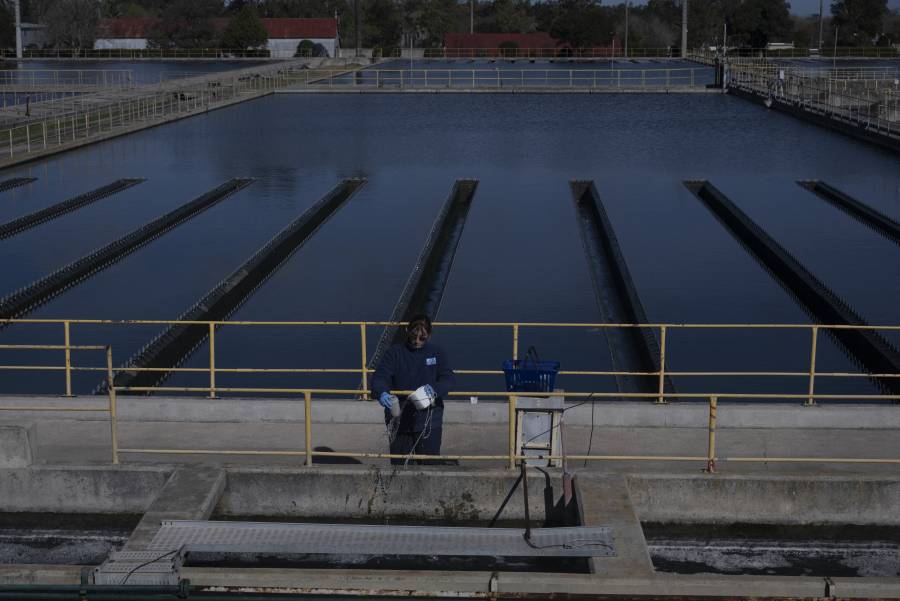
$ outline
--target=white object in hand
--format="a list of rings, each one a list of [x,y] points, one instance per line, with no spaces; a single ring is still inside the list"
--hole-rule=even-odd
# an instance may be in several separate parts
[[[399,418],[401,414],[401,409],[399,400],[396,396],[392,395],[391,401],[391,405],[390,409],[391,413],[394,418]]]
[[[425,385],[418,388],[411,394],[409,395],[408,399],[412,401],[417,410],[423,410],[432,405],[434,398],[430,386]]]

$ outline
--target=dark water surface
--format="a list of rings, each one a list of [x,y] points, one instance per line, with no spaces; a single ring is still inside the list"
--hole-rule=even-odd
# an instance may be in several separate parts
[[[900,159],[877,149],[735,98],[714,95],[316,96],[276,95],[138,133],[5,172],[3,177],[38,176],[36,184],[0,194],[0,218],[7,219],[122,177],[148,177],[145,183],[0,244],[2,295],[234,176],[253,176],[259,181],[32,313],[34,318],[175,318],[344,176],[366,176],[370,181],[233,316],[236,320],[332,320],[387,319],[441,205],[457,177],[480,180],[438,318],[445,321],[597,322],[599,318],[568,183],[572,179],[594,179],[610,216],[649,319],[658,323],[809,323],[809,317],[682,184],[683,179],[709,179],[872,324],[898,323],[898,248],[798,186],[794,180],[821,178],[895,217],[900,216]],[[226,327],[216,336],[219,367],[359,367],[359,328]],[[809,357],[809,332],[701,332],[670,332],[667,363],[677,370],[807,370]],[[561,359],[564,369],[609,369],[609,354],[602,331],[522,328],[520,349],[535,345],[543,357]],[[512,352],[509,328],[443,330],[435,332],[459,368],[496,369]],[[111,342],[118,363],[135,353],[159,327],[75,326],[75,343]],[[805,392],[805,379],[719,382],[682,379],[678,389],[703,392],[740,389]],[[61,342],[61,326],[15,326],[0,333],[3,343]],[[268,385],[356,387],[359,377],[276,376],[251,381]],[[60,393],[62,377],[3,374],[2,389]],[[827,369],[856,369],[824,335],[818,353]],[[556,384],[568,389],[611,389],[611,381],[561,376]],[[459,384],[465,390],[502,387],[500,378],[468,377]],[[204,346],[188,361],[189,366],[205,367],[209,351]],[[249,384],[249,378],[222,375],[219,384]],[[169,383],[202,385],[203,378],[180,376]],[[19,354],[0,354],[0,363],[24,362]],[[378,329],[368,329],[368,353],[374,351]],[[852,390],[871,393],[867,380],[858,380]],[[96,375],[78,379],[81,389],[90,388]]]

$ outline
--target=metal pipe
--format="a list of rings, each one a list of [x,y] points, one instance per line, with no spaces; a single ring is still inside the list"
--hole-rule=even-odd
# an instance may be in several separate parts
[[[112,463],[119,464],[118,454],[117,419],[117,407],[116,390],[114,384],[114,376],[112,352],[112,346],[106,348],[107,381],[111,435]]]
[[[815,374],[816,362],[817,348],[818,328],[814,327],[812,329],[810,365],[808,391],[809,396],[806,405],[811,406],[815,404],[814,389]]]
[[[311,409],[311,391],[306,391],[304,395],[304,411],[305,433],[305,440],[306,466],[313,466],[312,433],[311,422],[312,418]]]
[[[509,394],[508,401],[508,469],[512,470],[515,469],[516,451],[516,397]]]
[[[709,399],[708,437],[707,465],[706,470],[709,473],[715,473],[716,467],[716,434],[717,412],[717,397],[711,396]]]
[[[364,390],[368,390],[368,383],[367,374],[370,370],[367,369],[367,349],[366,328],[366,324],[360,324],[361,361],[362,386],[360,387]]]
[[[215,350],[215,325],[210,322],[208,331],[209,343],[209,370],[210,392],[209,398],[216,398],[216,373]]]
[[[14,0],[15,35],[16,37],[16,55],[17,59],[23,59],[23,47],[21,21],[21,13],[20,0]]]

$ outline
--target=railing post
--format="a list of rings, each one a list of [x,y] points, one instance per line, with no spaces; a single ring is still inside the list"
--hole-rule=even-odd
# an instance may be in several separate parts
[[[667,402],[664,397],[665,387],[665,370],[666,348],[666,334],[667,330],[666,326],[660,326],[660,366],[658,388],[657,404],[663,404]]]
[[[808,397],[805,404],[807,406],[811,406],[815,405],[814,390],[815,372],[816,364],[817,348],[818,326],[813,325],[812,328],[811,349],[809,374]]]
[[[716,434],[717,412],[717,397],[712,395],[709,399],[709,411],[708,434],[708,447],[706,473],[715,473],[716,469]]]
[[[516,443],[515,430],[516,432],[516,397],[510,394],[508,402],[508,418],[509,422],[508,427],[508,469],[512,470],[515,469]]]
[[[519,323],[514,323],[513,326],[513,353],[512,357],[514,360],[518,358],[519,334]]]
[[[313,465],[312,446],[311,419],[311,392],[308,390],[304,391],[305,431],[305,463],[308,467]]]
[[[116,393],[114,379],[112,352],[111,346],[106,346],[107,377],[107,383],[109,407],[111,435],[112,463],[119,464],[118,452],[117,431],[117,406]]]
[[[515,469],[516,442],[515,438],[516,422],[516,397],[510,394],[508,402],[508,418],[509,422],[508,433],[508,448],[509,454],[508,469]],[[519,333],[519,323],[513,323],[513,359],[518,359]]]
[[[72,396],[71,365],[70,333],[70,322],[66,319],[64,322],[64,334],[65,356],[65,376],[66,392],[65,396],[70,397]]]
[[[368,389],[367,376],[367,350],[366,327],[366,323],[360,323],[360,330],[361,354],[362,391],[360,397],[363,401],[366,397]]]
[[[210,391],[209,398],[216,398],[216,385],[215,352],[215,324],[212,322],[209,323],[209,377]]]

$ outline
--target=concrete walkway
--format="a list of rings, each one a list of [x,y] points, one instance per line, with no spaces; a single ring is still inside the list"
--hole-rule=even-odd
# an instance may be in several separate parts
[[[716,443],[717,468],[720,473],[839,473],[900,474],[900,407],[893,405],[828,406],[720,404]],[[216,451],[304,451],[305,445],[304,405],[298,400],[119,397],[117,436],[120,448]],[[701,404],[602,403],[593,412],[585,405],[566,412],[564,431],[567,455],[620,456],[600,461],[571,461],[572,467],[628,472],[677,470],[697,474],[705,468],[708,445],[708,408]],[[7,423],[33,429],[29,443],[35,464],[109,463],[111,459],[110,424],[107,413],[47,411],[27,411],[25,407],[60,408],[105,408],[105,396],[72,398],[2,398],[0,406],[22,411],[5,411],[0,415]],[[350,400],[314,400],[312,415],[312,446],[314,450],[365,453],[386,452],[387,443],[381,410],[375,403]],[[450,402],[446,408],[443,447],[444,454],[505,455],[507,451],[506,404]],[[179,454],[121,453],[123,462],[202,462],[267,465],[302,465],[303,456],[231,454]],[[363,463],[386,464],[386,460],[319,457],[316,463]],[[504,460],[468,461],[463,465],[504,467]],[[663,457],[695,457],[690,461],[667,461]],[[830,458],[854,460],[842,462],[823,461]],[[737,461],[751,457],[759,461]]]

